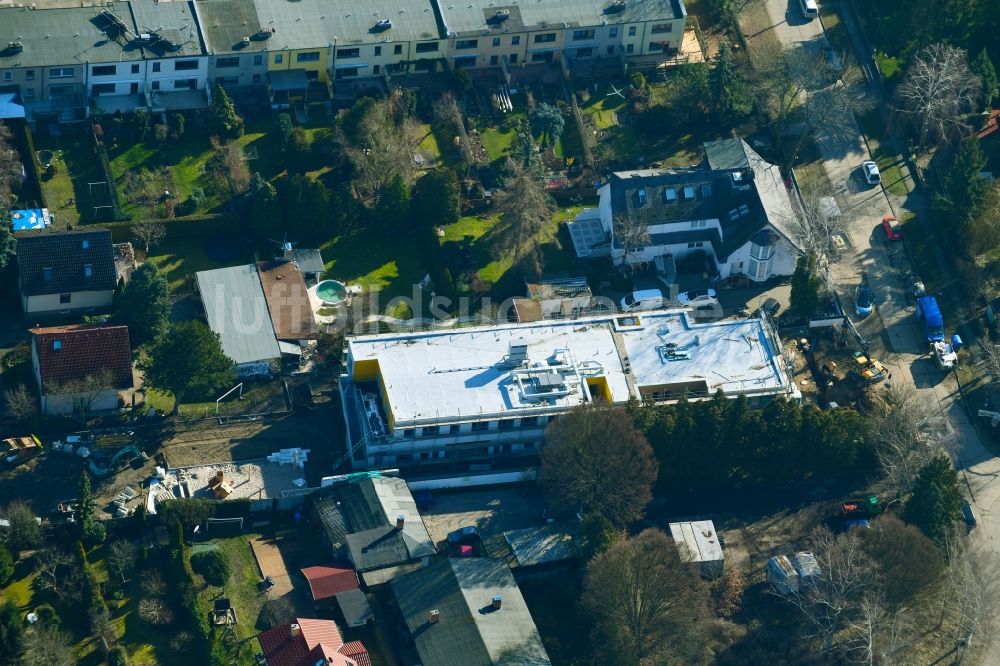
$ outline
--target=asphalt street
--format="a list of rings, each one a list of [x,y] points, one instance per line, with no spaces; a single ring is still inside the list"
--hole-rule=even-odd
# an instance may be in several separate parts
[[[903,243],[887,241],[879,226],[883,216],[892,212],[899,216],[917,204],[917,196],[898,197],[888,194],[881,186],[869,187],[859,173],[861,162],[872,158],[859,127],[848,139],[820,135],[817,142],[825,170],[842,214],[848,247],[830,268],[844,307],[853,307],[853,289],[864,279],[877,295],[877,314],[857,323],[859,331],[871,342],[875,355],[893,372],[891,381],[912,386],[925,410],[924,429],[951,454],[966,483],[967,493],[977,512],[980,524],[971,532],[974,546],[1000,555],[1000,460],[985,447],[961,398],[955,375],[942,373],[928,356],[916,318],[912,287],[916,277]],[[825,49],[829,47],[820,20],[804,21],[798,9],[798,0],[767,0],[766,5],[776,35],[785,48]],[[983,663],[1000,664],[1000,640],[992,630],[984,633],[992,642]],[[862,53],[859,34],[853,33],[857,53]],[[861,65],[869,64],[869,55],[864,53]]]

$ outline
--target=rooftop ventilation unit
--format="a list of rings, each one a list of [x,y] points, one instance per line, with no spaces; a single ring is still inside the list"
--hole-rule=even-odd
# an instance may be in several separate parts
[[[6,50],[10,53],[19,53],[23,51],[23,43],[20,41],[12,41],[7,44]]]
[[[605,9],[605,13],[618,13],[622,12],[626,9],[627,5],[627,0],[616,0]]]
[[[392,25],[391,19],[386,18],[378,20],[374,27],[374,31],[381,32],[390,29]]]
[[[498,9],[494,15],[494,19],[499,22],[504,21],[509,19],[511,14],[509,9]]]
[[[507,356],[504,359],[504,364],[511,366],[518,366],[526,364],[529,358],[528,344],[520,341],[513,341],[509,343]]]
[[[246,47],[250,45],[251,41],[250,37],[249,36],[245,36],[240,40],[240,45],[245,48]]]

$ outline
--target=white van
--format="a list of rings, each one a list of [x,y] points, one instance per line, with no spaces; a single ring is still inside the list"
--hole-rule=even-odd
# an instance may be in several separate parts
[[[808,20],[811,20],[819,15],[816,0],[799,0],[802,16]]]
[[[632,292],[621,299],[620,304],[623,311],[652,310],[662,307],[664,303],[664,298],[662,292],[658,289],[647,289]]]

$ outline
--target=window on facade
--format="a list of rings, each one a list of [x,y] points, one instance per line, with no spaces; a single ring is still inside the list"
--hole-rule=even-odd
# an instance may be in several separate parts
[[[572,39],[575,41],[589,40],[594,38],[595,32],[592,28],[587,30],[578,30],[574,31]]]
[[[24,100],[27,101],[33,100],[35,96],[35,92],[33,88],[26,88],[21,92],[23,92]]]
[[[544,33],[540,34],[536,34],[534,37],[534,43],[550,43],[555,42],[556,38],[556,33]]]
[[[341,68],[336,70],[335,79],[339,79],[357,77],[359,74],[359,68],[355,67],[349,68]]]
[[[252,82],[256,84],[261,82],[261,75],[259,74],[254,74],[252,78]]]
[[[689,242],[688,244],[688,248],[691,249],[696,248],[700,248],[703,246],[703,242]]]
[[[197,85],[196,79],[183,79],[179,80],[175,80],[173,86],[175,90],[192,90],[196,89]]]
[[[690,223],[692,229],[706,228],[708,223],[707,220],[697,220]]]
[[[114,94],[116,90],[115,84],[111,83],[106,84],[96,84],[92,86],[92,93],[94,96],[106,94]]]
[[[394,55],[398,55],[402,54],[402,45],[396,44],[398,45],[394,45],[394,47],[393,51]]]
[[[498,65],[498,57],[497,55],[493,55],[491,56],[490,57],[490,66],[494,66]]]
[[[283,54],[275,54],[274,59],[274,63],[277,64],[281,64],[283,61]]]
[[[311,51],[313,52],[296,53],[296,62],[318,62],[321,54],[317,51]]]
[[[606,47],[606,55],[611,57],[614,53],[615,47],[612,45]]]
[[[174,71],[187,71],[194,70],[198,69],[198,60],[175,60],[174,63]]]
[[[509,60],[511,64],[516,64],[518,61],[518,54],[514,53],[516,54],[512,54],[509,56]]]
[[[439,48],[438,42],[423,42],[416,45],[415,51],[418,53],[437,52]]]
[[[264,65],[263,64],[263,55],[257,55],[253,56],[253,65],[258,66]]]
[[[649,43],[649,52],[654,53],[663,52],[664,48],[662,44],[654,42]]]
[[[512,46],[516,46],[520,44],[520,36],[516,35],[511,37],[511,44]]]
[[[634,52],[634,45],[629,43],[626,47],[626,53],[629,54],[633,54]]]
[[[50,70],[50,79],[67,78],[72,78],[74,74],[73,68],[55,68]]]
[[[93,277],[93,266],[90,264],[84,264],[84,277],[89,278]]]
[[[25,80],[29,81],[33,81],[35,78],[35,70],[31,69],[25,71]]]
[[[525,450],[534,450],[536,447],[537,443],[535,442],[526,442],[523,446],[524,451]]]
[[[115,76],[117,69],[115,65],[103,65],[101,66],[94,66],[92,69],[92,76]]]
[[[651,34],[661,34],[668,33],[672,32],[673,25],[670,23],[665,23],[663,24],[654,24],[651,29]]]
[[[422,428],[421,432],[422,436],[434,436],[439,434],[439,426],[428,426]]]
[[[416,434],[416,430],[412,428],[408,428],[410,429],[404,429],[402,434],[404,438],[415,438]]]
[[[216,59],[216,68],[234,68],[239,66],[239,58],[236,56],[231,56],[229,57],[220,57]]]
[[[374,49],[374,56],[381,56],[382,52],[382,47],[380,46],[375,46]]]
[[[161,63],[159,62],[154,62],[152,65],[152,72],[157,73],[161,71]]]
[[[501,44],[501,38],[499,37],[494,37],[492,40],[492,46],[495,47],[499,47]]]
[[[134,74],[138,74],[140,71],[140,65],[137,63],[131,65],[131,73]]]
[[[477,60],[476,56],[470,56],[468,57],[461,57],[455,59],[455,69],[462,69],[475,67]]]
[[[498,430],[509,430],[513,429],[514,421],[510,419],[507,419],[498,421]]]
[[[374,75],[379,75],[380,73],[380,65],[376,64],[375,64],[372,71]]]
[[[4,72],[4,80],[5,82],[12,81],[13,76],[12,72],[8,71]]]
[[[628,28],[628,36],[633,37],[631,36],[636,36],[636,30],[637,30],[635,26],[632,26]]]
[[[474,39],[470,39],[466,40],[457,40],[455,48],[458,50],[468,49],[472,49],[476,48],[478,44],[478,40]]]
[[[451,434],[456,434],[460,432],[460,425],[456,424],[455,424],[448,426],[448,433]]]
[[[159,91],[160,89],[160,81],[153,81],[151,84],[151,89],[154,91]]]
[[[774,249],[769,246],[759,246],[753,243],[751,243],[750,255],[755,259],[764,260],[768,260],[772,258],[774,254]]]
[[[614,26],[609,29],[609,37],[614,38],[618,36],[618,26]]]
[[[238,85],[239,81],[238,77],[233,76],[233,77],[215,77],[215,83],[219,85],[226,86],[233,86]]]
[[[360,57],[360,48],[343,48],[337,50],[336,55],[337,59],[351,59]]]
[[[593,48],[588,47],[586,48],[581,48],[576,50],[576,54],[577,58],[585,58],[593,56]]]
[[[53,269],[50,267],[44,267],[42,272],[43,274],[43,281],[47,283],[51,282],[53,277]]]
[[[489,422],[484,421],[482,422],[473,422],[471,427],[474,432],[480,431],[484,431],[488,430],[489,426]]]
[[[71,303],[71,294],[67,293],[65,294],[60,294],[60,304],[67,304]]]
[[[534,53],[531,58],[532,62],[545,62],[551,60],[551,53]]]
[[[387,65],[387,71],[391,73],[401,73],[405,71],[405,65],[402,63],[393,63]]]
[[[531,417],[525,417],[521,419],[521,423],[522,427],[532,427],[538,425],[538,416],[533,416]]]

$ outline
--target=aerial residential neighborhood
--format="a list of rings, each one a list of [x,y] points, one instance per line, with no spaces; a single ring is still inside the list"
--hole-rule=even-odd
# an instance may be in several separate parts
[[[468,0],[145,0],[0,2],[0,666],[319,666],[740,666],[748,664],[1000,665],[1000,12],[991,0]]]

